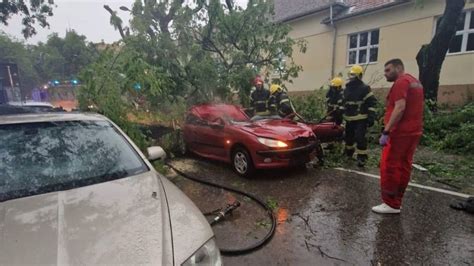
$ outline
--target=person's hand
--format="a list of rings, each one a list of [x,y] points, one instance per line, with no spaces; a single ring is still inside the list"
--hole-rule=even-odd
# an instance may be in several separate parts
[[[387,145],[389,140],[389,136],[388,132],[383,132],[379,140],[379,144],[382,146],[386,146]]]
[[[293,120],[296,115],[295,113],[292,113],[284,117],[284,119],[288,119]]]

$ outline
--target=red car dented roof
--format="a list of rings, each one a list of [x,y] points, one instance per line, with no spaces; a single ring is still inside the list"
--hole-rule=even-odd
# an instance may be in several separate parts
[[[248,117],[243,111],[240,107],[234,105],[226,104],[203,104],[194,106],[189,109],[189,113],[190,113],[202,119],[209,121],[214,121],[219,118],[226,120],[238,121],[242,122],[245,121],[249,121]]]

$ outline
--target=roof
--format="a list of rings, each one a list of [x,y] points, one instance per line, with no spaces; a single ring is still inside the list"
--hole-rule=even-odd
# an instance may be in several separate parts
[[[332,4],[335,7],[333,20],[337,21],[346,18],[371,12],[409,2],[411,0],[294,0],[290,1],[284,0],[275,0],[275,19],[278,21],[283,21],[285,22],[316,13],[325,10],[329,9]],[[327,23],[330,21],[327,17],[323,22]]]
[[[344,0],[348,8],[344,9],[340,12],[336,13],[333,18],[333,21],[336,21],[364,14],[381,10],[402,4],[406,3],[412,0]],[[330,18],[326,18],[322,23],[330,23]]]
[[[335,2],[335,0],[290,0],[292,1],[284,0],[274,0],[275,18],[276,21],[289,21],[300,17],[318,12],[329,8],[331,3]]]
[[[1,116],[0,125],[5,124],[28,123],[42,122],[65,121],[109,121],[104,116],[96,114],[88,113],[37,113],[33,114],[29,113],[30,114],[18,114]]]

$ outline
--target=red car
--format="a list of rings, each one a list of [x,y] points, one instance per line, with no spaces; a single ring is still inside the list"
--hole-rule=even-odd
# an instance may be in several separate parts
[[[320,144],[311,128],[304,124],[285,119],[270,118],[252,122],[240,107],[226,104],[203,104],[189,108],[183,130],[183,136],[186,149],[202,157],[231,163],[235,171],[242,176],[250,176],[257,169],[269,169],[303,165],[318,155]]]

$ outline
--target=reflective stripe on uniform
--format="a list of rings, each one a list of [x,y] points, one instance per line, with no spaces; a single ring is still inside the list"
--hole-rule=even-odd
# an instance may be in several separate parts
[[[268,102],[266,101],[255,101],[256,104],[262,104],[262,103],[266,104]]]
[[[349,105],[362,105],[363,103],[363,101],[347,101],[346,104]]]
[[[371,111],[376,112],[376,108],[372,107],[369,107],[368,110]]]
[[[291,101],[288,99],[282,99],[280,102],[280,104]]]
[[[358,114],[360,115],[350,116],[344,115],[344,119],[347,121],[354,121],[366,119],[368,118],[368,115],[366,114]]]
[[[369,97],[374,96],[372,92],[368,93],[363,99],[363,101],[367,100]]]
[[[347,145],[346,143],[345,148],[347,150],[355,150],[355,144],[351,145]]]
[[[368,155],[368,150],[366,149],[367,150],[356,149],[356,153],[360,155]]]

